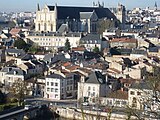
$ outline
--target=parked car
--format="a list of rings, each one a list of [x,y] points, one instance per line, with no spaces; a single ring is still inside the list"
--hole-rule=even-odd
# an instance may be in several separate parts
[[[111,112],[111,108],[105,108],[104,107],[103,112]]]
[[[93,106],[92,109],[96,111],[101,111],[101,109],[97,107]]]
[[[32,108],[32,105],[25,105],[24,109],[28,110],[28,109]]]
[[[82,105],[84,106],[88,106],[90,104],[87,102],[83,102]]]

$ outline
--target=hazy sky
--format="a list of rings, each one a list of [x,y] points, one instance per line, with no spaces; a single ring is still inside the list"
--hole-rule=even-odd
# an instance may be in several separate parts
[[[92,6],[93,1],[96,2],[98,1],[98,0],[0,0],[0,11],[8,11],[6,12],[15,11],[35,11],[37,3],[39,3],[42,8],[44,5],[45,4],[54,5],[56,2],[59,5],[67,5],[74,6],[72,5],[79,6]],[[118,1],[120,3],[121,3],[126,6],[127,9],[131,9],[135,7],[140,7],[144,8],[150,6],[148,7],[153,7],[156,1],[159,7],[160,7],[160,0],[102,0],[104,1],[105,5],[105,7],[113,7],[117,6]],[[101,0],[99,0],[101,2],[103,1]]]

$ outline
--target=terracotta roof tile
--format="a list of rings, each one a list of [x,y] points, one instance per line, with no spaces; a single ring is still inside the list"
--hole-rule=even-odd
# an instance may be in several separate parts
[[[85,51],[85,47],[72,47],[72,51]]]
[[[122,72],[114,68],[109,68],[108,71],[120,74]]]
[[[62,66],[66,67],[72,64],[69,62],[64,62],[66,63],[62,64]]]
[[[109,42],[123,42],[126,43],[124,42],[129,43],[137,43],[137,39],[129,38],[117,38],[113,39]]]
[[[10,34],[14,35],[18,34],[21,30],[22,29],[16,28],[12,28],[10,32]]]

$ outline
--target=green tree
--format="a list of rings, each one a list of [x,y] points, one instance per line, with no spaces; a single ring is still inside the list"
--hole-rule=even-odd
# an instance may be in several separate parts
[[[29,52],[34,53],[36,53],[37,52],[39,47],[38,46],[37,44],[34,44],[29,48]]]
[[[6,95],[4,93],[3,94],[1,90],[0,92],[0,104],[4,104],[6,101]]]
[[[26,47],[27,43],[22,39],[17,39],[16,41],[15,39],[14,46],[15,47],[17,47],[19,49],[24,49]]]
[[[71,48],[71,46],[68,38],[65,43],[65,51],[68,52]]]
[[[94,47],[93,52],[98,53],[100,52],[98,47],[96,45],[95,48]]]
[[[15,47],[19,48],[17,49],[22,49],[27,52],[31,46],[32,45],[27,44],[23,39],[19,38],[16,40],[15,39],[14,46]]]

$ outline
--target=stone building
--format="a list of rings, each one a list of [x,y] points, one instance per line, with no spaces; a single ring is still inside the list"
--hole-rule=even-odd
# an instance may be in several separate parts
[[[69,28],[72,32],[84,32],[93,33],[97,31],[97,21],[100,19],[106,18],[109,19],[116,19],[116,18],[112,12],[107,8],[104,8],[104,6],[99,4],[98,6],[88,7],[77,7],[61,6],[57,6],[55,3],[55,6],[51,6],[45,5],[41,10],[38,4],[36,15],[35,24],[35,30],[39,32],[43,31],[46,32],[56,32],[63,24],[67,24]]]

